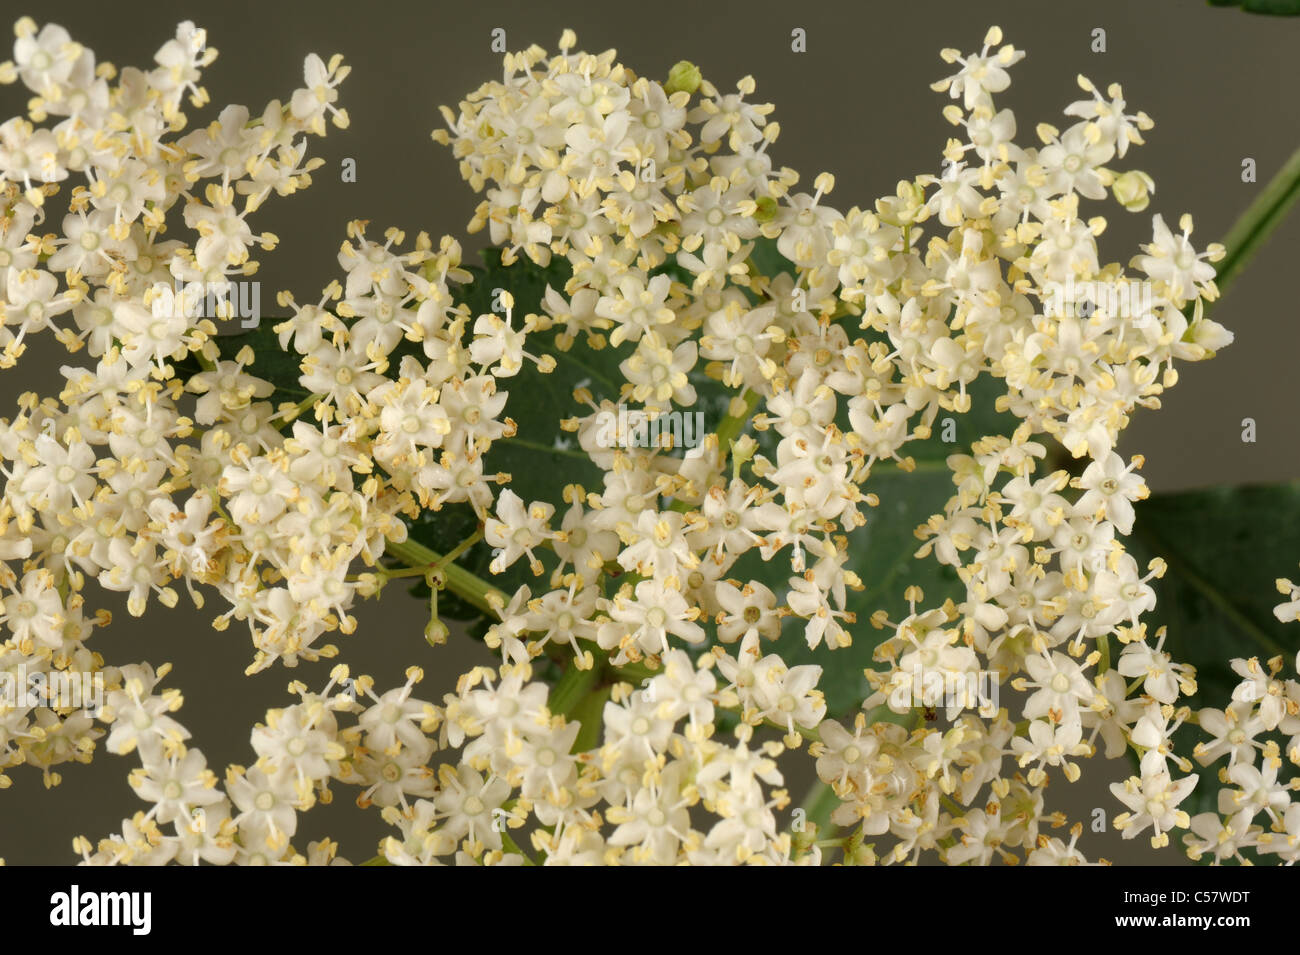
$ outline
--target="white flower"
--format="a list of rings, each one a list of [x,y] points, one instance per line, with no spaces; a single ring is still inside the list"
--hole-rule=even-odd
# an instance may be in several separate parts
[[[534,502],[526,510],[522,501],[513,491],[506,489],[499,496],[496,507],[497,517],[486,521],[484,535],[487,543],[498,550],[492,561],[491,569],[496,573],[501,573],[521,556],[527,555],[535,573],[540,573],[540,563],[531,551],[553,535],[548,526],[555,506],[542,502]]]
[[[1133,838],[1150,826],[1155,829],[1151,841],[1154,848],[1161,848],[1169,843],[1168,832],[1176,827],[1186,828],[1190,821],[1188,814],[1176,808],[1196,785],[1198,780],[1195,775],[1174,781],[1166,770],[1154,774],[1130,777],[1125,783],[1112,783],[1109,789],[1130,810],[1115,817],[1113,825],[1122,832],[1125,839]]]

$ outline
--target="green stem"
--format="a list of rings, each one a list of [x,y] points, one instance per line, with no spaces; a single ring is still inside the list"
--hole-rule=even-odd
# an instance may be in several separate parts
[[[576,736],[572,752],[576,754],[590,751],[598,748],[600,744],[604,708],[611,695],[612,687],[606,685],[597,687],[582,698],[570,709],[569,717],[579,723],[581,728]]]
[[[719,463],[725,462],[730,449],[730,443],[735,440],[753,415],[761,398],[758,392],[747,389],[739,396],[744,403],[743,409],[739,415],[728,414],[719,424],[715,432],[720,454]],[[694,506],[678,498],[669,505],[669,510],[680,512],[690,511]]]
[[[523,448],[549,455],[561,455],[574,458],[586,463],[590,463],[590,458],[585,452],[569,448],[549,447],[539,443],[516,437],[499,439],[507,446]]]
[[[499,618],[499,607],[504,606],[508,599],[504,592],[492,586],[474,574],[454,563],[443,563],[444,556],[409,538],[401,543],[388,543],[386,553],[409,566],[426,568],[432,565],[437,565],[445,580],[446,588],[493,618]]]
[[[964,817],[968,810],[955,802],[951,797],[946,794],[940,793],[940,801],[957,817]]]
[[[434,564],[434,569],[442,570],[445,566],[453,563],[472,546],[483,538],[483,529],[479,528],[474,533],[461,542]]]
[[[422,576],[428,573],[429,568],[425,566],[417,566],[413,567],[405,567],[398,569],[385,569],[380,571],[380,576],[384,579],[389,580],[407,578],[411,577]]]
[[[508,832],[502,831],[501,836],[502,842],[507,852],[520,855],[524,860],[523,864],[526,866],[536,866],[536,862],[525,852],[518,846]]]
[[[581,670],[572,662],[552,689],[548,701],[548,708],[553,714],[572,715],[580,703],[584,700],[597,684],[601,675],[601,667],[599,661],[588,670]]]
[[[508,599],[504,593],[458,565],[448,562],[446,557],[408,538],[400,544],[389,543],[385,552],[412,567],[438,566],[445,578],[447,589],[494,617],[499,618],[499,609],[491,600],[497,600],[502,607]],[[574,665],[570,666],[552,690],[548,705],[553,713],[568,715],[587,696],[600,680],[607,658],[599,653],[591,670],[580,670]],[[647,667],[607,667],[617,677],[639,685],[642,677],[653,673]],[[819,742],[822,738],[817,730],[795,725],[795,732],[809,740]],[[787,726],[765,718],[762,724],[787,732]]]
[[[1230,229],[1223,242],[1227,254],[1216,264],[1216,284],[1221,294],[1225,292],[1240,272],[1244,270],[1254,254],[1286,216],[1290,208],[1300,196],[1300,149],[1297,149]]]
[[[816,742],[821,742],[820,734],[817,730],[802,727],[794,723],[794,732],[808,740]],[[762,724],[766,726],[780,730],[784,733],[789,733],[789,727],[785,724],[780,723],[768,718],[764,718]]]
[[[720,423],[715,433],[718,439],[719,447],[724,458],[728,452],[731,441],[735,440],[754,413],[761,397],[758,392],[747,389],[739,396],[744,403],[744,408],[740,415],[734,415],[728,414]]]
[[[819,834],[833,831],[834,827],[830,823],[830,816],[840,802],[831,786],[819,781],[812,786],[799,807],[805,810],[807,821],[815,823]]]
[[[283,417],[287,420],[296,420],[309,410],[313,410],[316,404],[323,399],[324,395],[318,394],[311,394],[296,405],[292,412],[287,414],[283,413],[276,417]]]
[[[843,839],[838,837],[838,828],[830,823],[830,816],[840,801],[830,786],[819,781],[814,783],[795,812],[802,813],[801,827],[799,831],[791,831],[793,855],[799,859],[814,846],[825,848],[835,846],[842,848]]]
[[[619,666],[610,666],[610,670],[617,679],[630,683],[635,687],[639,687],[645,679],[659,675],[663,671],[653,669],[643,663],[633,663],[629,662]]]
[[[221,498],[216,487],[211,485],[204,485],[202,489],[207,493],[212,503],[213,509],[230,528],[232,532],[238,531],[238,527],[231,516],[221,504]]]

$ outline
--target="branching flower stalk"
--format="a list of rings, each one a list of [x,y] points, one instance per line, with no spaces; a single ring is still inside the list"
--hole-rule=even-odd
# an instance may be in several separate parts
[[[1300,692],[1245,660],[1241,674],[1264,695],[1198,723],[1216,738],[1194,757],[1230,756],[1226,822],[1179,810],[1196,780],[1171,742],[1196,681],[1144,624],[1164,561],[1141,568],[1123,545],[1147,485],[1114,446],[1136,407],[1155,408],[1181,362],[1210,358],[1232,335],[1204,314],[1223,247],[1195,248],[1189,215],[1173,229],[1155,215],[1152,239],[1126,267],[1098,257],[1105,220],[1084,210],[1109,196],[1130,212],[1146,209],[1154,184],[1141,170],[1116,168],[1152,121],[1082,77],[1064,129],[1041,123],[1024,146],[1012,111],[994,106],[1022,55],[992,28],[978,54],[946,50],[949,139],[941,163],[866,208],[834,209],[829,173],[799,192],[800,175],[772,161],[780,130],[749,77],[723,92],[684,62],[661,84],[563,34],[554,56],[535,46],[505,57],[503,76],[470,94],[435,133],[481,200],[468,231],[486,230],[505,267],[564,269],[527,315],[507,289],[496,311],[474,313],[459,241],[349,224],[335,279],[312,304],[283,291],[274,354],[222,347],[217,322],[180,305],[257,273],[251,252],[277,244],[247,221],[266,200],[310,185],[307,139],[348,123],[337,90],[349,68],[309,56],[301,88],[256,115],[237,105],[188,133],[181,104],[205,105],[200,71],[216,57],[201,29],[184,22],[147,70],[109,68],[60,27],[21,20],[1,77],[33,92],[28,116],[0,124],[0,365],[16,363],[29,336],[50,330],[75,357],[57,397],[26,396],[0,430],[3,625],[0,670],[89,675],[105,686],[103,708],[26,699],[0,705],[0,767],[39,766],[48,785],[99,748],[140,759],[129,781],[146,806],[111,835],[75,842],[85,864],[341,864],[331,840],[294,847],[298,816],[344,784],[394,828],[373,861],[394,864],[820,864],[826,856],[851,863],[1084,863],[1079,826],[1044,808],[1048,783],[1072,784],[1087,757],[1139,755],[1138,773],[1114,789],[1126,838],[1149,830],[1157,847],[1191,823],[1191,853],[1252,848],[1293,862],[1300,817],[1272,773],[1281,749],[1252,740],[1293,720]],[[109,618],[94,588],[125,593],[131,614],[179,601],[178,580],[199,606],[218,600],[217,630],[246,626],[255,650],[250,672],[339,657],[327,634],[354,634],[353,605],[407,575],[431,584],[430,643],[446,640],[437,595],[448,590],[487,616],[500,667],[471,669],[439,703],[417,697],[421,666],[385,693],[340,661],[318,692],[299,679],[249,736],[256,761],[217,778],[181,723],[167,664],[106,664],[86,643]],[[907,615],[858,617],[848,597],[866,586],[853,561],[890,492],[872,474],[917,467],[908,450],[951,418],[978,419],[977,397],[990,383],[1017,425],[947,457],[954,495],[920,530],[920,557],[955,567],[963,596],[930,604],[920,586],[906,587]],[[486,463],[494,448],[529,439],[507,413],[529,401],[520,373],[549,375],[576,353],[612,359],[612,392],[575,380],[565,450],[599,472],[598,485],[567,484],[556,500],[526,500]],[[832,720],[819,681],[853,643],[879,640],[859,714]],[[698,447],[645,446],[623,431],[702,404],[707,390],[728,408]],[[990,672],[1022,693],[1013,711],[984,699],[917,701],[907,688],[918,668],[950,681]],[[458,506],[472,509],[480,529],[444,553],[419,541],[420,523]],[[806,749],[824,786],[793,814],[782,767]],[[823,662],[791,664],[772,643],[786,630]],[[494,554],[486,576],[461,564],[481,537]],[[1055,448],[1078,460],[1077,476],[1043,464]]]

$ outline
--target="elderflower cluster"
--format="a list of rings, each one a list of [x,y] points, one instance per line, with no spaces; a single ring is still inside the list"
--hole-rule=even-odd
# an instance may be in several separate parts
[[[1216,865],[1228,860],[1249,863],[1242,851],[1251,850],[1260,856],[1275,856],[1287,865],[1300,861],[1300,803],[1290,794],[1300,787],[1300,779],[1289,768],[1300,764],[1300,681],[1281,678],[1284,662],[1280,654],[1262,665],[1257,658],[1231,660],[1231,668],[1240,678],[1225,709],[1201,708],[1195,721],[1204,739],[1197,743],[1192,755],[1201,766],[1219,765],[1218,776],[1223,788],[1218,791],[1216,810],[1200,813],[1190,819],[1190,831],[1183,839],[1193,860],[1208,855]],[[1274,608],[1275,617],[1283,623],[1300,621],[1300,587],[1286,578],[1277,579],[1277,588],[1287,599]],[[1300,658],[1296,658],[1294,669],[1300,674]]]
[[[825,723],[817,749],[819,773],[844,800],[833,821],[892,838],[891,862],[936,849],[949,861],[983,860],[1021,846],[1032,861],[1076,861],[1078,850],[1038,834],[1048,767],[1073,780],[1100,735],[1112,757],[1174,730],[1162,709],[1195,688],[1190,668],[1172,662],[1138,619],[1155,601],[1148,580],[1121,544],[1146,485],[1112,449],[1134,406],[1152,406],[1175,379],[1174,361],[1204,359],[1232,337],[1199,311],[1215,294],[1207,253],[1155,218],[1153,239],[1128,271],[1097,256],[1104,219],[1081,217],[1079,201],[1103,199],[1109,187],[1129,208],[1145,206],[1146,176],[1111,170],[1151,121],[1081,78],[1087,98],[1067,106],[1071,128],[1038,127],[1040,147],[1017,146],[1015,116],[992,103],[1020,54],[993,31],[975,56],[944,55],[962,69],[937,87],[961,102],[944,113],[967,137],[947,144],[945,173],[900,184],[896,195],[842,214],[822,202],[834,182],[823,174],[814,193],[792,192],[796,177],[773,171],[766,150],[778,133],[747,78],[729,95],[700,80],[698,103],[644,80],[604,56],[545,60],[539,50],[508,59],[506,80],[483,87],[449,121],[465,178],[487,193],[475,220],[540,263],[563,251],[574,269],[564,293],[548,291],[546,311],[569,335],[638,343],[625,365],[626,395],[647,400],[638,372],[658,367],[655,402],[693,403],[687,372],[699,353],[715,376],[762,406],[754,424],[779,434],[773,457],[741,444],[729,474],[723,447],[692,459],[601,449],[593,439],[595,415],[576,422],[581,446],[607,472],[601,493],[574,492],[554,549],[574,567],[539,598],[521,590],[494,633],[510,655],[536,654],[545,642],[593,639],[620,663],[667,652],[669,637],[705,643],[711,618],[718,641],[775,636],[777,615],[800,618],[809,646],[844,647],[851,641],[844,591],[862,584],[846,564],[856,528],[870,521],[872,467],[925,436],[940,413],[970,410],[968,386],[983,373],[999,379],[1021,425],[1011,437],[986,437],[950,461],[958,494],[924,529],[926,553],[958,568],[968,599],[894,622],[876,657],[891,668],[871,673],[879,706],[919,667],[953,678],[989,669],[1027,693],[1018,721],[950,710],[950,728]],[[1160,846],[1193,779],[1173,779],[1158,744],[1120,798],[1134,811],[1116,820],[1130,836],[1150,825]],[[725,575],[741,556],[756,549],[767,562],[788,548],[792,572],[786,593]],[[538,543],[546,537],[545,509],[526,509],[508,493],[494,536]],[[750,242],[769,236],[796,269],[795,279],[754,274]],[[610,560],[643,579],[608,598],[592,592],[591,578]],[[1049,449],[1040,436],[1089,462],[1080,477],[1038,471]],[[672,253],[697,279],[677,288],[653,268]],[[1058,306],[1068,282],[1090,290],[1090,301]],[[576,530],[586,552],[582,565],[565,551]],[[1130,694],[1122,678],[1143,675],[1140,694]],[[1114,306],[1137,301],[1140,315]]]
[[[531,818],[550,828],[533,830],[531,844],[553,864],[667,864],[682,858],[696,864],[791,862],[792,836],[780,833],[775,812],[789,802],[776,763],[783,746],[771,741],[751,750],[747,737],[730,744],[711,739],[715,706],[760,701],[768,695],[742,678],[759,673],[775,675],[784,692],[798,697],[799,714],[815,721],[817,704],[808,691],[816,675],[784,670],[778,659],[738,660],[721,653],[702,670],[680,649],[666,657],[664,670],[636,692],[624,682],[604,707],[602,744],[574,753],[582,723],[549,712],[546,684],[530,680],[528,665],[474,669],[439,706],[411,695],[424,673],[412,666],[405,685],[377,695],[370,677],[349,678],[347,666],[337,665],[321,694],[292,683],[300,702],[270,711],[250,736],[257,759],[251,767],[229,766],[223,785],[211,771],[201,750],[185,745],[191,734],[172,716],[183,704],[178,691],[156,689],[170,667],[124,666],[99,718],[109,727],[106,748],[117,754],[137,753],[141,766],[130,775],[131,787],[151,808],[123,821],[121,831],[95,842],[80,836],[74,844],[86,864],[347,865],[330,839],[309,844],[304,855],[292,846],[300,812],[332,800],[331,782],[357,787],[357,806],[376,806],[399,832],[380,846],[390,864],[521,864],[526,859],[510,834]],[[720,817],[706,833],[693,828],[689,810],[700,803]],[[652,783],[644,779],[647,760],[660,765]],[[820,857],[814,846],[798,862],[816,865]],[[344,728],[340,716],[356,718]]]
[[[519,863],[530,856],[509,834],[524,827],[545,862],[819,863],[811,833],[777,819],[789,802],[775,759],[808,739],[852,862],[906,862],[932,850],[946,862],[1080,863],[1077,825],[1068,843],[1042,831],[1067,820],[1044,809],[1050,770],[1073,782],[1100,737],[1112,757],[1139,748],[1142,772],[1118,790],[1126,837],[1150,828],[1157,846],[1188,819],[1177,807],[1195,782],[1168,744],[1195,679],[1141,623],[1161,561],[1143,571],[1121,545],[1147,487],[1114,449],[1134,407],[1156,407],[1178,361],[1208,358],[1232,336],[1203,315],[1221,248],[1195,249],[1187,216],[1175,233],[1156,215],[1152,240],[1127,268],[1098,258],[1104,219],[1081,217],[1081,203],[1107,197],[1140,211],[1153,185],[1143,172],[1113,170],[1151,121],[1084,79],[1067,129],[1038,126],[1038,146],[1018,146],[1016,117],[992,103],[1021,56],[995,29],[938,89],[956,100],[943,114],[964,136],[946,144],[943,172],[906,181],[870,208],[833,209],[827,172],[807,191],[767,154],[780,132],[749,76],[724,93],[684,63],[662,85],[603,55],[532,48],[506,57],[503,77],[470,94],[433,138],[452,147],[466,181],[484,196],[469,231],[486,228],[505,261],[563,262],[570,279],[546,290],[540,314],[475,314],[456,297],[468,280],[458,241],[349,224],[336,279],[313,305],[282,292],[278,344],[296,359],[300,402],[271,403],[277,386],[251,347],[223,359],[212,320],[156,308],[157,284],[221,282],[256,271],[249,250],[276,244],[245,222],[265,198],[309,185],[304,135],[347,124],[335,90],[348,68],[308,57],[303,88],[255,118],[239,106],[183,137],[182,96],[201,106],[200,71],[216,54],[187,22],[146,72],[101,66],[59,27],[18,21],[14,58],[0,73],[35,92],[30,118],[0,125],[0,311],[7,364],[42,327],[95,363],[66,369],[59,399],[31,396],[0,430],[4,661],[95,674],[112,688],[104,710],[0,707],[0,765],[53,765],[90,756],[108,725],[108,750],[140,753],[131,786],[151,806],[98,846],[77,843],[86,862],[330,862],[332,842],[293,851],[296,813],[328,798],[330,780],[355,785],[399,832],[379,848],[388,863]],[[156,689],[164,667],[107,667],[84,643],[106,612],[85,612],[87,579],[127,594],[130,613],[214,591],[223,604],[215,626],[246,625],[256,653],[249,672],[338,655],[324,635],[356,629],[349,609],[397,574],[382,558],[412,563],[407,521],[459,502],[476,511],[498,574],[523,560],[542,582],[506,593],[480,586],[501,671],[472,670],[440,707],[409,695],[421,674],[382,697],[337,666],[326,690],[269,716],[251,735],[258,763],[229,770],[224,791],[172,717],[180,695]],[[913,586],[905,619],[871,618],[889,632],[868,675],[873,691],[851,729],[828,719],[818,665],[793,665],[764,648],[790,620],[813,650],[832,652],[866,638],[845,597],[865,584],[847,564],[872,527],[876,468],[913,469],[906,445],[929,437],[940,414],[967,414],[977,378],[993,381],[1020,427],[949,458],[956,494],[921,530],[921,554],[957,568],[966,598],[927,610]],[[580,387],[564,426],[602,475],[600,487],[567,486],[562,502],[524,500],[484,463],[493,445],[516,437],[509,385],[528,361],[547,374],[557,357],[534,343],[549,332],[556,349],[614,350],[629,422],[696,405],[705,381],[731,392],[729,412],[691,455],[605,435],[613,404]],[[1016,713],[958,700],[935,726],[917,701],[896,702],[917,666],[946,678],[991,671],[1023,694]],[[33,235],[69,174],[81,173],[59,235]],[[747,554],[783,568],[778,589],[736,569]],[[565,669],[553,694],[531,672],[543,654]],[[1058,448],[1085,464],[1077,478],[1046,463]],[[412,568],[450,588],[446,557]],[[761,267],[761,244],[772,242],[790,271]],[[754,743],[761,727],[780,729],[785,740]]]
[[[32,674],[103,678],[101,658],[85,646],[94,626],[108,623],[108,612],[86,609],[85,581],[126,594],[131,612],[139,615],[152,595],[170,607],[178,598],[170,582],[221,582],[246,615],[256,612],[258,588],[226,560],[232,528],[210,520],[218,495],[210,488],[247,450],[247,434],[269,433],[268,412],[246,406],[263,384],[224,368],[208,373],[245,402],[200,402],[201,443],[187,443],[196,423],[178,407],[187,385],[170,362],[212,349],[213,321],[188,317],[194,310],[156,307],[158,288],[191,290],[256,272],[249,250],[274,246],[274,235],[254,233],[246,218],[274,192],[285,196],[310,183],[305,137],[324,134],[327,115],[344,127],[347,115],[333,107],[334,88],[347,69],[308,58],[304,86],[285,104],[273,100],[258,118],[239,106],[227,107],[210,126],[185,134],[184,97],[196,108],[208,102],[199,74],[216,56],[201,29],[186,21],[158,51],[152,69],[115,69],[54,24],[38,27],[25,17],[15,25],[14,60],[0,64],[0,82],[21,81],[31,93],[29,120],[18,116],[0,124],[0,364],[9,368],[24,353],[26,337],[48,329],[72,353],[87,354],[91,365],[63,367],[60,399],[23,395],[18,416],[0,423],[0,464],[5,480],[0,510],[0,574],[8,639],[0,647],[0,673],[21,691]],[[0,709],[0,770],[25,763],[43,768],[47,785],[59,782],[51,767],[72,760],[87,761],[100,735],[85,707],[28,703],[22,692]],[[72,187],[62,215],[48,201],[67,185]],[[163,238],[169,228],[190,238]]]

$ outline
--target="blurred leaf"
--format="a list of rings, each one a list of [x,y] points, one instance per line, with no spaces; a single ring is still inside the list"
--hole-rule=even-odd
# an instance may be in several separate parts
[[[1300,15],[1300,0],[1208,0],[1209,5],[1217,7],[1239,7],[1245,12],[1264,15],[1291,16]]]
[[[778,250],[776,240],[761,237],[753,240],[754,245],[750,258],[762,274],[771,277],[784,273],[793,276],[795,272],[793,265]]]

